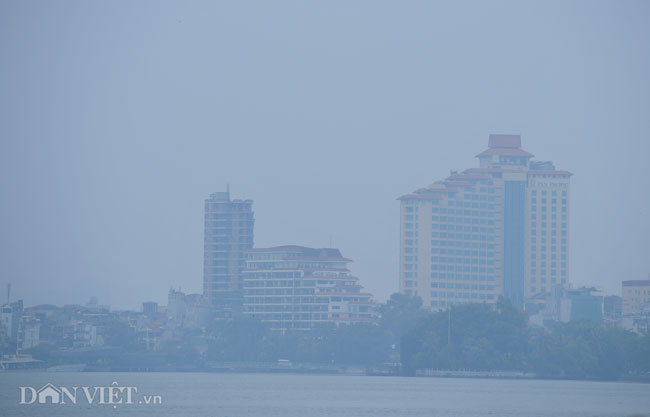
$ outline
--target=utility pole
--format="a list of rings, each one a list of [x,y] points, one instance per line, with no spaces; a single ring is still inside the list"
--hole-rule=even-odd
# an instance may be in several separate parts
[[[450,371],[451,369],[451,363],[450,359],[451,351],[451,311],[452,307],[450,306],[449,305],[448,312],[448,350],[447,354],[448,358],[448,367]]]

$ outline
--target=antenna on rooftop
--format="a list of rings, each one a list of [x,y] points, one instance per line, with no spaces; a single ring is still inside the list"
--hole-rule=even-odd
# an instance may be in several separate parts
[[[7,303],[11,302],[10,301],[11,289],[11,283],[8,283],[7,286]]]

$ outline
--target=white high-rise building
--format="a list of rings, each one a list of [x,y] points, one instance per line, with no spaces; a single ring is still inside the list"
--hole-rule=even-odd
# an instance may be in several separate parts
[[[490,135],[488,149],[478,155],[480,167],[452,173],[449,177],[401,197],[400,272],[400,292],[421,297],[425,306],[438,309],[457,303],[472,302],[495,302],[501,294],[521,308],[526,300],[534,295],[546,292],[556,285],[568,286],[569,183],[571,172],[556,170],[552,163],[531,161],[533,155],[521,149],[521,138],[517,135]]]

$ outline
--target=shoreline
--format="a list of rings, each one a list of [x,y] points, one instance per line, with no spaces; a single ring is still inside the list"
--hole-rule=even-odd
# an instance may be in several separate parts
[[[294,369],[242,367],[222,367],[206,369],[140,369],[136,370],[116,369],[80,369],[76,370],[44,368],[7,370],[0,372],[0,377],[5,374],[59,373],[63,374],[84,373],[90,374],[94,373],[167,374],[239,374],[260,375],[275,374],[321,376],[333,376],[352,377],[356,376],[379,377],[397,377],[423,379],[429,378],[442,379],[479,379],[512,380],[563,381],[617,383],[629,383],[650,384],[650,375],[617,379],[607,379],[552,377],[537,376],[531,373],[499,372],[457,371],[447,371],[437,370],[433,372],[419,372],[414,375],[410,375],[368,372],[367,368],[349,367],[343,367],[339,369],[320,370],[314,369]]]

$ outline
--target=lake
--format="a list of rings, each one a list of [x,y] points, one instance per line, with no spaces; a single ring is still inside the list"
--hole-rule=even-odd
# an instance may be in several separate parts
[[[402,417],[419,416],[458,417],[483,416],[578,417],[650,415],[650,384],[540,380],[381,377],[333,375],[195,373],[104,373],[8,372],[0,374],[0,416],[153,416],[270,417],[379,416]],[[50,394],[64,387],[72,394],[77,386],[76,404],[71,404],[69,396],[62,394],[65,404],[41,404],[30,395],[49,383],[53,384]],[[107,389],[115,381],[122,389],[111,406]],[[33,404],[21,404],[21,386],[35,389],[24,388],[24,400]],[[153,395],[161,396],[162,404],[152,404]],[[129,388],[132,392],[131,404],[124,404]],[[93,399],[90,405],[82,386]],[[105,404],[98,404],[102,390]]]

